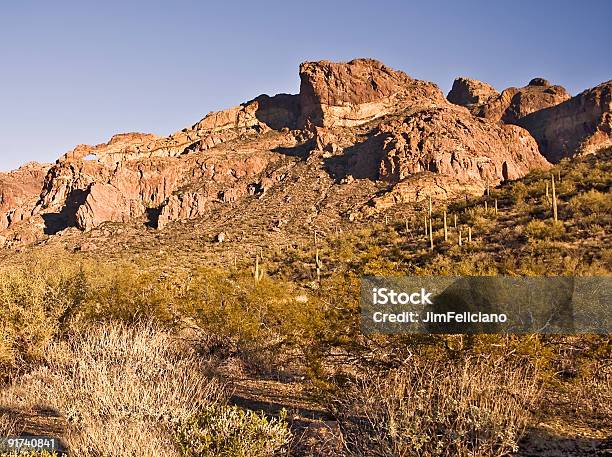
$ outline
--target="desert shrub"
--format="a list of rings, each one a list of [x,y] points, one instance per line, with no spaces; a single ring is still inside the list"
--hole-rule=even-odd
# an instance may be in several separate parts
[[[268,372],[278,365],[280,353],[289,348],[306,348],[320,330],[326,325],[324,321],[324,308],[316,297],[306,293],[294,284],[287,281],[275,280],[265,277],[256,285],[249,271],[241,271],[230,274],[220,270],[202,269],[194,273],[188,291],[181,302],[180,309],[181,314],[191,316],[195,324],[204,333],[217,335],[233,342],[237,349],[238,354],[253,370]]]
[[[603,215],[610,214],[612,211],[612,200],[610,197],[609,193],[603,193],[593,189],[592,189],[587,192],[572,197],[568,203],[573,215],[578,217],[592,214]]]
[[[170,331],[162,330],[151,324],[139,324],[128,327],[124,324],[114,323],[109,325],[96,326],[73,336],[68,341],[54,343],[49,346],[42,366],[28,374],[17,378],[0,396],[0,409],[27,410],[40,407],[56,411],[68,421],[64,437],[72,454],[82,456],[178,456],[172,433],[174,425],[223,400],[225,396],[223,385],[207,375],[207,367],[190,348],[176,339]]]
[[[8,267],[0,269],[0,364],[9,365],[19,361],[29,362],[40,359],[44,353],[45,349],[61,330],[66,321],[71,310],[80,306],[86,293],[86,286],[84,274],[78,266],[66,264],[52,264],[50,260],[43,260],[35,258],[20,267]]]
[[[452,362],[431,364],[424,360],[411,360],[403,367],[382,376],[371,376],[356,382],[350,390],[336,399],[337,411],[350,454],[357,456],[479,456],[500,455],[516,449],[518,440],[530,416],[529,410],[535,403],[538,393],[534,372],[530,369],[506,362],[471,358]]]
[[[550,221],[532,220],[534,221],[529,222],[525,228],[525,234],[530,241],[538,241],[545,240],[549,241],[561,239],[565,234],[565,228],[563,222],[559,221],[556,222]]]
[[[515,205],[520,205],[524,203],[529,191],[528,187],[522,182],[520,181],[513,184],[510,191],[511,197]]]
[[[189,457],[266,457],[286,455],[291,435],[283,412],[279,418],[268,419],[263,413],[258,413],[233,406],[213,406],[199,414],[184,421],[178,426],[175,435],[184,456]]]

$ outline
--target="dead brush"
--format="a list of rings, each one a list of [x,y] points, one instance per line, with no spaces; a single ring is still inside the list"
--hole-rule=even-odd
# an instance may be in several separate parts
[[[207,375],[208,370],[191,349],[176,339],[170,331],[162,330],[151,324],[140,324],[129,327],[123,324],[110,323],[91,327],[71,337],[68,341],[53,343],[49,348],[41,367],[18,378],[0,394],[0,409],[31,411],[41,407],[57,411],[67,424],[64,437],[72,455],[84,456],[179,456],[172,434],[176,424],[225,399],[224,385]]]
[[[335,402],[337,416],[340,422],[347,448],[351,456],[484,456],[502,455],[517,448],[517,443],[530,417],[530,410],[535,404],[540,392],[534,370],[502,360],[496,362],[475,358],[435,364],[413,358],[406,366],[382,376],[369,376],[357,382]]]

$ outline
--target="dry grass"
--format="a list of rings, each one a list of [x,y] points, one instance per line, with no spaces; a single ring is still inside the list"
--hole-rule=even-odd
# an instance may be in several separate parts
[[[129,327],[122,324],[93,327],[74,336],[67,341],[52,344],[47,351],[43,366],[19,378],[1,394],[0,406],[25,412],[42,408],[54,410],[68,422],[64,437],[72,454],[84,457],[95,456],[179,456],[173,436],[173,428],[179,423],[224,399],[224,388],[219,382],[207,376],[207,368],[188,347],[176,340],[169,331],[161,330],[152,325],[141,324]]]
[[[351,455],[358,456],[481,456],[501,455],[516,448],[517,442],[530,417],[529,409],[535,404],[539,392],[534,371],[502,361],[493,361],[475,358],[441,364],[432,364],[424,360],[410,360],[407,365],[384,376],[367,377],[356,383],[338,399],[338,411],[346,443]]]

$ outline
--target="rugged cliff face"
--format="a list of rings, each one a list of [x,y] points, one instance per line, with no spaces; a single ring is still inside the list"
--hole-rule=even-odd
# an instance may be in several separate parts
[[[36,163],[28,163],[17,170],[9,173],[0,173],[0,232],[6,229],[12,224],[18,223],[31,216],[31,211],[38,199],[49,165],[45,165]]]
[[[578,154],[588,154],[612,145],[612,80],[580,93],[570,99],[549,108],[534,112],[518,120],[517,124],[529,130],[537,141],[543,154],[550,160],[556,162],[562,158]]]
[[[531,169],[548,167],[529,132],[517,126],[504,125],[474,116],[469,110],[449,103],[435,84],[414,79],[371,59],[359,59],[346,63],[310,62],[300,65],[301,86],[299,95],[260,96],[237,107],[209,114],[195,124],[166,137],[135,133],[116,135],[107,143],[95,146],[81,145],[63,156],[31,187],[37,189],[36,197],[27,202],[25,214],[33,221],[27,240],[73,227],[87,232],[107,222],[146,224],[163,230],[176,221],[197,218],[208,220],[222,208],[243,207],[234,217],[249,218],[249,205],[273,195],[277,214],[272,229],[280,230],[299,208],[299,202],[313,202],[305,208],[308,219],[320,217],[322,207],[327,221],[359,213],[365,203],[371,213],[382,205],[417,201],[428,197],[447,198],[467,192],[482,192],[486,186],[523,176]],[[464,101],[473,108],[501,97],[491,88],[468,80],[455,86],[456,101]],[[521,98],[516,105],[508,104],[503,113],[528,113],[532,104]],[[4,224],[12,235],[18,229],[11,219]],[[541,85],[534,85],[528,94],[544,92]]]
[[[356,59],[347,63],[333,63],[328,61],[303,63],[300,67],[300,84],[301,126],[310,121],[313,125],[328,127],[347,127],[356,126],[388,114],[396,113],[415,103],[435,105],[445,103],[444,96],[435,84],[413,79],[401,71],[395,71],[377,61],[370,59]]]
[[[535,78],[524,88],[508,88],[498,95],[489,84],[464,78],[457,78],[448,96],[448,101],[466,107],[475,115],[496,122],[518,125],[525,128],[536,140],[542,154],[550,161],[556,162],[565,157],[570,157],[577,154],[590,153],[606,147],[612,144],[611,104],[612,80],[571,97],[563,87],[551,84],[543,78]]]

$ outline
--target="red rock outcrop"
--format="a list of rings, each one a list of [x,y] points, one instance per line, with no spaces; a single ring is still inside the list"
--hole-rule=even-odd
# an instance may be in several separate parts
[[[563,158],[579,154],[590,153],[612,145],[612,81],[607,81],[572,98],[562,86],[551,85],[546,79],[536,78],[523,88],[509,88],[495,96],[488,89],[486,84],[463,78],[457,78],[447,98],[452,102],[466,107],[475,115],[492,121],[518,125],[526,129],[537,141],[540,151],[549,161],[556,162]]]
[[[518,120],[517,124],[527,129],[534,137],[538,143],[541,151],[549,160],[556,162],[562,158],[574,155],[591,153],[612,145],[612,79],[591,89],[586,90],[564,102],[546,109],[534,112]]]
[[[433,105],[446,103],[444,97],[435,84],[413,79],[403,72],[394,70],[375,60],[369,59],[356,59],[346,63],[334,63],[326,61],[303,63],[300,67],[300,97],[301,115],[299,125],[304,126],[309,122],[317,126],[330,127],[352,127],[368,122],[385,115],[397,112],[416,102]]]
[[[477,108],[500,95],[491,85],[474,79],[459,77],[454,80],[452,88],[447,97],[450,102],[470,109]]]
[[[456,104],[467,107],[474,115],[489,119],[495,122],[501,122],[513,124],[517,124],[520,119],[534,112],[551,107],[568,100],[570,96],[562,86],[552,85],[546,80],[541,78],[533,78],[527,86],[520,88],[511,87],[506,89],[500,94],[495,92],[493,88],[487,84],[479,81],[463,78],[457,78],[453,84],[453,88],[448,95],[448,100]]]
[[[195,124],[166,137],[137,133],[115,135],[109,142],[95,146],[81,145],[63,156],[49,170],[44,179],[31,185],[37,189],[36,199],[25,202],[27,218],[31,215],[30,234],[42,225],[44,232],[54,234],[70,226],[88,231],[106,222],[148,222],[163,229],[173,221],[206,216],[211,209],[220,205],[230,208],[275,194],[289,182],[299,183],[308,167],[316,167],[314,186],[326,179],[333,184],[330,174],[345,175],[338,181],[365,179],[387,183],[390,191],[378,201],[414,201],[426,195],[450,196],[455,192],[476,192],[505,180],[521,177],[531,169],[549,166],[538,152],[533,138],[519,126],[501,125],[475,117],[466,109],[449,103],[435,84],[419,81],[370,59],[358,59],[347,63],[309,62],[300,66],[301,87],[299,95],[260,96],[239,106],[209,114]],[[469,82],[462,100],[489,103],[498,98],[489,88]],[[532,104],[520,99],[518,113],[522,116]],[[279,220],[283,219],[283,208],[279,206]],[[286,194],[287,202],[295,196]],[[528,89],[534,93],[543,89]]]
[[[0,232],[6,229],[12,224],[23,220],[31,215],[31,212],[39,197],[41,190],[49,165],[44,165],[33,162],[25,165],[14,171],[7,173],[0,173]]]
[[[380,125],[375,134],[368,139],[354,156],[349,172],[353,176],[373,176],[394,185],[416,176],[432,173],[445,177],[449,186],[483,190],[488,185],[496,185],[506,180],[520,178],[533,169],[546,168],[551,165],[540,155],[536,142],[526,130],[512,125],[499,125],[471,116],[465,109],[450,106],[437,108],[426,108]]]

